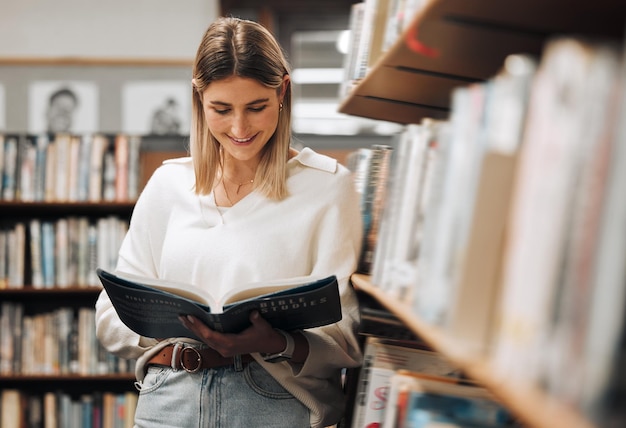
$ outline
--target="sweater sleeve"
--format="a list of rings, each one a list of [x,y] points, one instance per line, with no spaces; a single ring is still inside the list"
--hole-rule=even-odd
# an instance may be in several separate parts
[[[334,203],[330,205],[318,228],[318,240],[315,246],[315,262],[313,275],[336,274],[338,279],[342,304],[342,321],[331,325],[304,331],[310,347],[309,356],[297,376],[330,377],[337,369],[358,366],[361,361],[361,354],[356,335],[359,319],[359,310],[356,295],[350,283],[350,277],[356,268],[361,247],[362,225],[358,195],[354,188],[354,182],[348,171],[342,168],[339,172],[338,194]]]
[[[162,200],[165,194],[158,182],[162,180],[158,169],[146,185],[135,206],[132,216],[129,229],[120,248],[116,270],[137,275],[156,278],[158,270],[159,250],[160,246],[152,241],[151,230],[163,220],[163,213],[159,212],[158,208],[167,206]],[[142,355],[145,351],[157,343],[155,339],[143,337],[135,333],[122,323],[104,289],[100,294],[95,306],[96,312],[96,335],[102,345],[110,352],[123,358],[135,359]]]

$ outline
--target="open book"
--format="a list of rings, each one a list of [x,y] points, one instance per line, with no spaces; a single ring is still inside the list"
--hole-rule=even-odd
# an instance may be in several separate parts
[[[135,332],[143,336],[155,338],[180,337],[198,338],[180,323],[179,315],[194,315],[211,328],[219,332],[236,333],[250,326],[249,315],[254,310],[258,310],[262,317],[275,328],[290,330],[309,328],[330,324],[341,320],[341,307],[337,280],[334,275],[323,279],[314,279],[310,277],[303,277],[286,280],[248,284],[227,294],[221,303],[217,301],[205,291],[189,284],[179,284],[172,282],[123,274],[117,275],[98,268],[96,272],[122,322]]]

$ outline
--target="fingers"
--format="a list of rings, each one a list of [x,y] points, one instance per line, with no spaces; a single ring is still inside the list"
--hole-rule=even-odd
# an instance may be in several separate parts
[[[203,343],[216,350],[223,356],[228,357],[238,354],[254,352],[265,352],[264,349],[275,340],[278,336],[270,324],[260,315],[258,311],[252,311],[249,318],[252,325],[243,331],[237,334],[220,333],[211,329],[207,326],[199,319],[190,315],[184,316],[180,316],[179,319],[183,325],[201,339]]]
[[[229,357],[237,354],[238,349],[241,345],[237,339],[237,335],[220,333],[211,329],[207,326],[199,319],[190,315],[185,316],[179,316],[179,319],[183,325],[201,339],[203,343],[216,350],[224,357]]]

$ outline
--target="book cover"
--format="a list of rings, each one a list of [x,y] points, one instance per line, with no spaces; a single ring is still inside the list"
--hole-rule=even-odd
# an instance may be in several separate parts
[[[128,275],[120,276],[98,268],[96,272],[121,320],[136,333],[148,337],[181,337],[198,338],[181,324],[178,318],[181,315],[192,315],[197,317],[213,330],[229,333],[240,332],[250,325],[249,314],[256,309],[274,328],[289,330],[318,327],[340,321],[342,316],[337,279],[334,275],[323,279],[304,277],[266,283],[248,284],[244,287],[238,287],[219,300],[194,286]]]
[[[382,428],[399,428],[404,426],[406,420],[409,402],[412,391],[424,389],[421,385],[424,381],[471,385],[475,385],[475,383],[466,379],[458,377],[450,377],[433,375],[425,373],[406,370],[399,370],[390,377],[389,384],[388,401],[382,424]]]
[[[364,353],[364,360],[358,380],[357,394],[353,413],[352,428],[365,428],[375,426],[382,423],[388,403],[388,398],[391,377],[399,370],[408,370],[437,376],[458,377],[458,370],[439,354],[435,352],[413,347],[392,345],[383,339],[368,337],[365,344]]]
[[[444,382],[428,379],[423,379],[409,388],[407,399],[405,418],[401,426],[409,428],[414,427],[439,426],[454,427],[477,427],[490,428],[519,426],[514,418],[504,406],[493,398],[489,392],[482,387]]]

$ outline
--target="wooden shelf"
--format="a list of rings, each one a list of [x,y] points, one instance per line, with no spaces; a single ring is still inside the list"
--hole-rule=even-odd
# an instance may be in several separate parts
[[[590,423],[576,411],[542,391],[536,385],[517,383],[513,384],[506,377],[498,376],[491,367],[488,362],[483,359],[470,355],[440,329],[421,320],[409,306],[390,297],[370,282],[370,276],[354,274],[351,279],[354,286],[373,297],[394,314],[431,347],[448,359],[455,365],[469,376],[487,388],[506,406],[524,422],[527,426],[541,428],[593,428]]]
[[[0,201],[0,218],[5,217],[10,217],[29,216],[48,217],[74,215],[98,216],[107,215],[117,215],[129,217],[135,204],[135,201],[113,202],[106,201],[100,202],[33,202],[11,201]]]
[[[0,384],[5,388],[17,388],[31,393],[40,394],[47,391],[57,391],[61,390],[75,395],[86,394],[92,394],[96,391],[101,392],[117,392],[134,391],[133,385],[135,381],[134,373],[124,373],[122,374],[88,375],[70,374],[45,374],[23,375],[0,375]]]
[[[402,123],[418,123],[423,118],[447,118],[450,101],[450,93],[455,87],[488,79],[497,73],[508,55],[522,53],[539,56],[546,41],[557,35],[578,35],[607,38],[623,42],[626,19],[626,3],[622,0],[575,1],[563,0],[533,0],[514,2],[505,2],[497,0],[430,0],[415,16],[408,31],[385,53],[366,76],[341,103],[339,111],[346,114]],[[416,41],[426,48],[420,53],[411,48]]]
[[[59,297],[68,298],[85,296],[89,298],[94,298],[103,290],[102,286],[95,286],[81,287],[77,286],[45,288],[35,288],[29,285],[19,288],[10,288],[0,289],[0,297],[4,298],[11,297],[34,299],[46,299],[52,297]]]
[[[92,375],[68,374],[41,374],[19,375],[0,375],[0,383],[4,384],[6,382],[18,382],[22,383],[33,382],[33,383],[48,382],[52,383],[61,381],[66,382],[134,382],[135,379],[134,374],[128,373],[126,374],[114,374]]]

